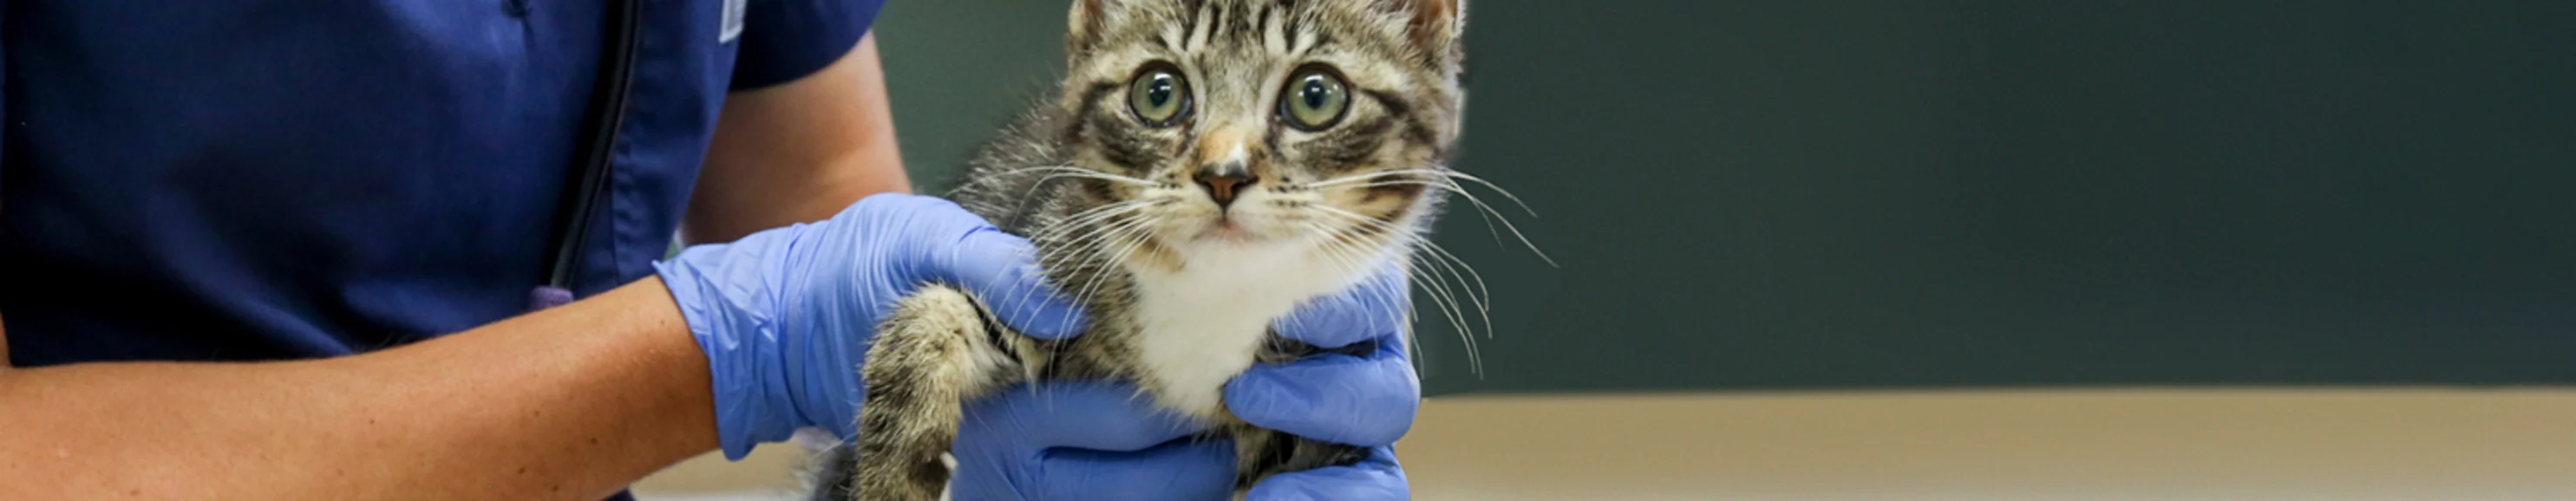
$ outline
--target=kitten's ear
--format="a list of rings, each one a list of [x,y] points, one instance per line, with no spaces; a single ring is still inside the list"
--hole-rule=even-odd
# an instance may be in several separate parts
[[[1106,28],[1112,8],[1119,0],[1074,0],[1071,10],[1066,38],[1067,49],[1070,53],[1077,54],[1088,52],[1097,41],[1099,36]]]
[[[1446,56],[1453,65],[1462,54],[1459,44],[1465,25],[1465,12],[1467,0],[1380,0],[1393,4],[1399,13],[1410,15],[1407,20],[1408,34],[1413,42],[1427,53]]]

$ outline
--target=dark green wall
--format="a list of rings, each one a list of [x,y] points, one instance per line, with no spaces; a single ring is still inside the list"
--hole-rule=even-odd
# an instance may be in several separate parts
[[[2209,384],[2562,384],[2576,381],[2576,67],[2576,2],[2428,1],[1483,1],[1471,8],[1472,93],[1462,168],[1513,189],[1541,214],[1514,218],[1563,268],[1551,268],[1465,211],[1445,219],[1439,241],[1482,271],[1494,292],[1493,338],[1479,340],[1487,373],[1472,375],[1453,330],[1426,316],[1427,386],[1432,392]],[[988,130],[1053,82],[1065,1],[895,1],[880,24],[905,148],[915,174],[939,186]]]

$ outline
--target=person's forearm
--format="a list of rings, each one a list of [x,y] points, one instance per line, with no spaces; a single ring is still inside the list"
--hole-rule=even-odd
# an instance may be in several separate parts
[[[344,358],[274,363],[101,363],[11,370],[0,376],[0,487],[0,499],[84,499],[133,496],[149,499],[598,499],[658,469],[716,447],[707,362],[661,282],[655,278],[568,305],[405,347]]]

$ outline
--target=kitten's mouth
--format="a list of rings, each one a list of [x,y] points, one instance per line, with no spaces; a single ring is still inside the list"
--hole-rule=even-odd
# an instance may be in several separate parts
[[[1216,220],[1211,222],[1194,237],[1202,241],[1215,241],[1233,243],[1243,243],[1265,239],[1263,235],[1246,228],[1230,216],[1219,216]]]

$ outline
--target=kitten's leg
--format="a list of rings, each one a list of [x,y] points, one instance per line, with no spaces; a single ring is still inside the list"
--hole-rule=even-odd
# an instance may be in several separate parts
[[[844,443],[818,452],[814,459],[815,466],[811,467],[812,478],[810,493],[803,498],[809,501],[846,501],[856,498],[850,489],[857,463],[856,453],[851,444]]]
[[[1231,431],[1236,444],[1238,458],[1235,500],[1243,499],[1252,487],[1270,476],[1333,466],[1346,466],[1356,464],[1366,459],[1371,451],[1365,448],[1308,439],[1283,432],[1259,428],[1248,425],[1240,425]]]
[[[1258,482],[1273,475],[1331,466],[1347,466],[1365,460],[1370,452],[1366,448],[1313,440],[1283,432],[1255,427],[1238,421],[1229,431],[1235,441],[1238,460],[1235,499],[1243,499]],[[1378,349],[1374,343],[1364,343],[1336,349],[1326,349],[1279,336],[1274,333],[1258,357],[1262,363],[1285,363],[1322,353],[1365,354]]]
[[[928,501],[940,499],[950,473],[940,456],[951,448],[962,413],[962,402],[1018,376],[1015,359],[996,343],[1003,335],[971,298],[954,288],[932,285],[899,302],[894,313],[881,325],[862,370],[866,388],[849,487],[852,500],[879,501]]]

